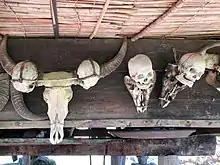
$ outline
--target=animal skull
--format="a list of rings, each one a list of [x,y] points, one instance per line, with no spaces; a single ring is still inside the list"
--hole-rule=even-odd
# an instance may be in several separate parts
[[[179,61],[178,66],[178,72],[180,72],[176,75],[176,79],[183,84],[188,85],[186,86],[192,87],[196,80],[198,80],[201,78],[205,71],[206,65],[204,58],[199,54],[197,53],[188,53],[184,55],[183,55]]]
[[[125,76],[124,81],[125,84],[132,97],[136,107],[138,113],[139,112],[143,112],[147,110],[148,106],[149,98],[152,91],[155,83],[156,81],[156,73],[153,69],[152,67],[152,63],[149,57],[143,54],[139,54],[129,60],[128,64],[128,68],[130,77],[129,76]]]
[[[43,79],[44,80],[48,81],[49,80],[64,80],[63,83],[59,83],[59,86],[56,85],[56,81],[52,81],[54,82],[54,84],[46,85],[43,93],[43,97],[48,106],[48,111],[47,113],[50,120],[50,130],[51,128],[50,137],[50,142],[53,144],[57,144],[61,142],[64,136],[63,130],[64,124],[64,120],[66,117],[68,113],[68,104],[71,99],[72,99],[73,93],[71,86],[67,85],[65,80],[70,79],[72,78],[72,74],[71,74],[67,72],[51,72],[53,73],[44,74]],[[53,78],[57,77],[56,78],[56,79]],[[77,83],[78,82],[74,83],[77,84]]]
[[[162,108],[163,108],[167,107],[172,100],[175,99],[175,98],[180,91],[184,90],[187,86],[181,83],[175,78],[177,74],[178,70],[178,66],[174,64],[168,64],[167,69],[166,67],[166,72],[163,78],[162,90],[159,100],[160,98],[160,104]]]
[[[44,73],[38,76],[36,67],[33,63],[24,61],[17,64],[15,64],[8,54],[6,49],[7,39],[7,34],[3,39],[0,46],[0,62],[3,68],[12,78],[13,86],[11,89],[11,97],[12,103],[15,109],[19,115],[26,119],[31,120],[40,120],[45,118],[33,114],[29,110],[25,105],[22,95],[17,91],[24,92],[31,92],[35,86],[44,86],[45,88],[43,93],[44,99],[48,106],[48,115],[50,120],[51,128],[50,136],[50,140],[52,144],[56,144],[61,142],[64,136],[63,131],[64,124],[64,120],[68,113],[68,104],[72,97],[73,93],[70,85],[80,85],[87,89],[88,89],[96,84],[100,78],[104,78],[118,68],[121,63],[126,55],[127,47],[127,39],[125,39],[117,55],[112,59],[106,63],[99,66],[95,61],[90,60],[86,60],[81,63],[78,70],[78,77],[74,75],[75,71],[70,73],[66,72],[58,72]],[[92,72],[96,73],[94,78],[91,74]],[[91,67],[94,63],[94,68],[92,71]],[[88,62],[91,62],[92,65],[89,65]],[[18,91],[14,90],[17,89]]]
[[[27,61],[22,61],[15,65],[15,66],[12,73],[12,82],[15,89],[22,92],[27,93],[32,92],[34,89],[35,88],[38,76],[38,73],[36,65],[31,62]]]

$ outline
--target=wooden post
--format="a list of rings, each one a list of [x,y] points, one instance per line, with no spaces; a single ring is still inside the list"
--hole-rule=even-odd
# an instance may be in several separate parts
[[[125,165],[125,159],[126,161],[125,157],[126,156],[111,156],[111,165]]]
[[[179,165],[179,160],[177,155],[172,155],[170,156],[159,156],[158,159],[158,165]]]

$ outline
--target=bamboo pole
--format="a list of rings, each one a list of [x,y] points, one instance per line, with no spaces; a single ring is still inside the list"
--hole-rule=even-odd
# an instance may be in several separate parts
[[[90,38],[91,39],[95,36],[97,32],[102,21],[106,12],[110,2],[110,0],[106,0],[106,2],[104,6],[100,16],[94,29],[94,30],[91,35]]]
[[[177,0],[177,2],[176,2],[166,11],[160,16],[152,22],[146,26],[146,27],[136,34],[131,38],[131,41],[135,41],[139,39],[140,38],[141,38],[148,32],[157,25],[159,24],[165,19],[169,16],[170,16],[171,13],[176,11],[177,9],[178,8],[182,6],[184,0]]]

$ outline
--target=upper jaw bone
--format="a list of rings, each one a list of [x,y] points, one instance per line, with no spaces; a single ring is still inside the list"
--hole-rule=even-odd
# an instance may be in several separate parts
[[[64,137],[64,133],[63,129],[64,125],[65,124],[61,123],[56,122],[56,123],[50,125],[50,140],[51,144],[59,144],[61,141],[62,143],[62,141]]]

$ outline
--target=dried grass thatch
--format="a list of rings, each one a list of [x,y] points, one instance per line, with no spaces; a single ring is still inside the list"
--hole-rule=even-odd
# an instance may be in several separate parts
[[[220,36],[220,0],[74,0],[56,0],[57,13],[59,32],[59,36],[88,37],[120,37],[125,35],[131,37],[135,40],[142,37],[176,37],[199,36]],[[49,1],[41,0],[1,0],[0,5],[0,33],[7,34],[14,36],[54,36],[54,31],[53,27],[51,9]]]

